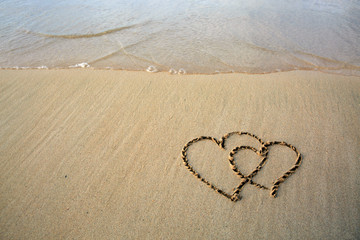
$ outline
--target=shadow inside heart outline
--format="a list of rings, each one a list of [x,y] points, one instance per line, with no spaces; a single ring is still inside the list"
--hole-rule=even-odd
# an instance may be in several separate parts
[[[295,165],[279,178],[273,183],[271,190],[271,196],[276,197],[280,184],[284,182],[289,176],[293,174],[300,165],[302,160],[301,155],[294,146],[287,143],[278,141],[270,142],[265,142],[261,139],[255,135],[247,132],[232,132],[225,135],[219,140],[215,138],[207,136],[203,136],[194,139],[190,141],[183,147],[182,154],[182,159],[184,164],[191,173],[201,181],[218,193],[235,202],[240,200],[239,194],[244,186],[248,183],[252,184],[261,189],[268,189],[268,188],[260,184],[254,182],[252,179],[261,169],[267,161],[268,147],[275,145],[281,145],[286,146],[290,148],[297,153],[297,157]],[[221,149],[225,150],[225,140],[232,135],[247,135],[252,137],[259,141],[261,145],[260,151],[253,147],[247,146],[242,146],[236,147],[230,152],[229,159],[230,165],[233,171],[241,178],[241,182],[234,190],[232,194],[230,194],[219,188],[214,185],[200,175],[189,163],[187,156],[187,151],[190,146],[195,143],[204,140],[210,140],[217,144]],[[236,153],[243,149],[249,149],[253,151],[259,155],[263,157],[259,165],[249,175],[245,175],[240,172],[235,163],[233,157]]]

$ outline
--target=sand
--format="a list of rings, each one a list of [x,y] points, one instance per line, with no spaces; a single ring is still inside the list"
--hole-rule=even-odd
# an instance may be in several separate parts
[[[360,78],[313,72],[300,71],[259,75],[233,74],[205,75],[174,75],[159,73],[73,69],[69,70],[0,70],[0,239],[282,239],[356,239],[360,237],[360,163]],[[193,176],[185,167],[181,158],[181,150],[188,141],[201,136],[211,136],[218,139],[231,131],[247,131],[267,141],[284,141],[295,146],[303,156],[303,162],[293,175],[280,186],[277,198],[272,198],[269,191],[247,184],[239,195],[243,198],[235,203],[215,192]],[[188,150],[189,161],[201,175],[225,191],[230,192],[241,181],[230,168],[228,156],[232,148],[241,145],[249,145],[260,149],[260,143],[247,136],[232,136],[226,144],[226,151],[210,141],[198,142]],[[269,151],[269,160],[253,180],[268,186],[295,163],[296,155],[288,148],[274,145]],[[236,165],[247,175],[259,163],[260,157],[249,151],[242,151],[235,155]]]

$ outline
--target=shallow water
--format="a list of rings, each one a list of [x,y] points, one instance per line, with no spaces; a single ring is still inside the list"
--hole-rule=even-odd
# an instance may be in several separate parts
[[[272,1],[263,0],[251,1],[218,1],[214,0],[198,1],[173,0],[169,1],[143,0],[127,1],[99,0],[79,1],[1,0],[0,5],[0,67],[6,68],[23,67],[61,68],[84,67],[156,71],[169,71],[176,73],[206,73],[229,72],[263,73],[301,69],[315,70],[360,76],[360,1],[305,0],[299,1],[282,0]]]

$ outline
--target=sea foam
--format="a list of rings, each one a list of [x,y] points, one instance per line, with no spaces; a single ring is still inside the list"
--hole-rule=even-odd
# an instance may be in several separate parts
[[[91,66],[87,63],[85,62],[77,64],[70,66],[68,67],[72,68],[87,68]]]

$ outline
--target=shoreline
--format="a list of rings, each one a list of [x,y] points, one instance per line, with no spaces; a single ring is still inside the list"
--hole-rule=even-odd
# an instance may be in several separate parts
[[[360,167],[359,161],[360,125],[360,77],[339,75],[310,71],[296,71],[267,74],[241,74],[237,73],[208,75],[199,74],[172,75],[164,72],[152,74],[142,71],[75,69],[23,70],[18,71],[1,69],[0,77],[0,239],[55,239],[72,238],[95,239],[134,239],[145,238],[186,239],[191,238],[220,239],[240,238],[269,239],[356,239],[360,234],[358,226],[360,219],[359,203]],[[232,131],[245,131],[256,135],[264,141],[284,141],[296,147],[303,157],[301,165],[280,187],[276,198],[272,198],[269,191],[246,185],[241,192],[241,201],[233,202],[214,191],[193,176],[184,165],[181,156],[184,145],[193,139],[202,136],[210,136],[217,139]],[[228,152],[238,146],[260,147],[259,142],[247,136],[232,136],[228,141],[224,152],[210,141],[200,142],[187,151],[189,162],[201,176],[229,194],[239,182],[228,163]],[[256,183],[269,187],[272,181],[292,167],[295,159],[292,151],[281,146],[271,146],[268,162],[254,178]],[[249,151],[235,154],[235,164],[246,174],[250,173],[261,159]]]
[[[142,72],[155,74],[160,73],[160,74],[177,75],[197,75],[195,76],[203,75],[208,76],[228,74],[261,75],[275,74],[277,73],[300,72],[311,72],[342,76],[349,77],[360,77],[360,75],[333,72],[329,72],[318,69],[313,69],[307,68],[301,69],[301,68],[286,70],[276,70],[269,72],[258,73],[244,72],[237,72],[233,71],[225,72],[201,73],[189,73],[185,71],[185,73],[171,73],[171,69],[167,71],[159,71],[151,72],[146,69],[140,70],[116,69],[108,67],[109,68],[105,68],[83,67],[61,67],[49,68],[45,66],[41,66],[39,67],[7,67],[1,68],[0,66],[0,71],[6,70],[11,70],[15,71],[19,70],[23,71],[30,70],[51,70],[49,71],[58,70],[79,70],[102,71],[110,71],[133,72]],[[333,69],[324,69],[327,70],[335,70]]]

